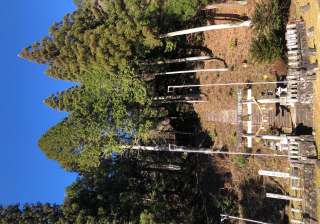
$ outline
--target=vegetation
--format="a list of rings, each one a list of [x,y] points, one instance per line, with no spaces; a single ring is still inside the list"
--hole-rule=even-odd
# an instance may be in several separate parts
[[[282,29],[282,10],[278,1],[270,1],[267,3],[263,2],[265,1],[259,1],[261,2],[257,2],[254,9],[254,13],[251,19],[252,23],[252,28],[254,32],[258,34],[260,33],[264,33],[266,34],[272,31],[276,31]]]
[[[189,26],[188,21],[192,23],[199,7],[207,3],[207,0],[180,0],[161,2],[157,1],[119,0],[102,1],[94,0],[74,0],[77,6],[76,11],[63,17],[63,20],[50,27],[48,36],[30,46],[23,49],[19,56],[42,65],[50,66],[45,73],[51,78],[77,83],[72,87],[58,93],[53,93],[43,101],[54,110],[67,112],[69,115],[45,132],[38,141],[38,146],[45,154],[47,158],[58,162],[65,171],[78,173],[78,179],[66,188],[65,200],[62,205],[40,204],[25,204],[22,210],[18,204],[0,207],[0,223],[169,223],[205,223],[204,200],[214,205],[218,219],[221,210],[224,206],[229,215],[235,214],[239,211],[233,202],[227,198],[217,199],[207,198],[203,200],[203,194],[197,183],[196,168],[198,157],[185,154],[173,154],[169,152],[156,152],[132,150],[124,147],[135,145],[167,146],[169,144],[210,147],[221,135],[216,132],[198,133],[199,119],[191,106],[184,103],[161,105],[152,101],[157,96],[167,96],[165,85],[185,82],[195,83],[194,76],[189,79],[182,75],[175,78],[166,76],[151,78],[147,75],[173,67],[169,65],[150,65],[158,60],[186,57],[188,50],[181,48],[188,42],[182,38],[159,38],[160,34],[177,30],[179,26]],[[270,62],[282,56],[282,40],[277,34],[277,25],[269,25],[268,30],[263,30],[254,22],[260,31],[258,38],[253,40],[250,52],[257,62]],[[245,156],[236,156],[233,160],[238,168],[243,168],[247,165]],[[176,90],[177,95],[188,94],[195,89]],[[235,89],[229,89],[226,96],[236,98]],[[229,42],[229,50],[233,49],[237,46],[236,42]],[[204,64],[196,63],[193,68],[204,69]],[[267,12],[276,12],[276,5],[267,5],[272,8]],[[215,186],[218,193],[222,187],[218,180]],[[201,41],[201,35],[194,35],[195,41]],[[238,136],[230,135],[235,144]],[[235,65],[227,68],[230,73],[234,70]],[[257,16],[266,11],[257,11]],[[207,52],[216,58],[220,56]],[[184,65],[173,65],[176,68]],[[215,78],[220,77],[217,71]]]
[[[252,41],[250,47],[250,53],[253,61],[260,63],[266,62],[269,63],[273,62],[275,60],[281,60],[284,49],[284,41],[282,37],[278,35],[274,32],[270,32],[267,36],[263,34],[260,33],[256,39],[252,39]]]
[[[251,59],[255,62],[262,63],[270,63],[274,61],[282,58],[284,49],[284,36],[282,30],[282,20],[283,22],[282,13],[282,9],[280,5],[277,1],[271,1],[266,4],[262,1],[260,3],[256,3],[254,14],[252,18],[252,25],[251,27],[256,34],[257,34],[257,38],[252,38],[250,48]]]

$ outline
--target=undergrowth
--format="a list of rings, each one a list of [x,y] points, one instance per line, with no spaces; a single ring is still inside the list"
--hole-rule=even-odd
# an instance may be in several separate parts
[[[266,4],[262,1],[259,3],[257,3],[254,10],[254,14],[252,18],[252,23],[251,27],[253,32],[257,34],[257,38],[252,38],[249,51],[251,55],[251,59],[255,62],[262,63],[271,63],[276,60],[280,60],[282,58],[284,49],[284,37],[282,34],[282,9],[280,5],[277,1],[272,1]]]

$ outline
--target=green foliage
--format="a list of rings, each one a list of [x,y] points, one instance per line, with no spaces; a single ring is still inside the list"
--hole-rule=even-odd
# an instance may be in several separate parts
[[[51,224],[59,223],[58,222],[63,216],[62,210],[59,205],[53,204],[52,205],[48,203],[44,204],[38,202],[35,204],[27,204],[29,203],[24,204],[22,209],[19,208],[20,204],[11,204],[5,207],[0,204],[0,223],[6,224],[7,223],[28,223]]]
[[[243,168],[247,165],[245,156],[243,155],[238,155],[234,157],[234,160],[238,163],[236,163],[239,168]]]
[[[234,206],[232,202],[230,200],[226,200],[224,199],[218,202],[217,200],[214,201],[214,205],[217,209],[218,208],[225,210],[223,211],[230,215],[236,213],[238,210],[238,208]]]
[[[140,224],[155,224],[155,222],[153,220],[153,216],[152,214],[147,212],[147,210],[144,210],[140,215]]]
[[[19,56],[35,62],[39,64],[44,64],[49,66],[45,73],[49,76],[58,79],[82,83],[82,76],[91,68],[100,68],[110,72],[115,68],[125,66],[130,61],[137,57],[142,58],[145,53],[149,50],[161,45],[162,43],[157,36],[156,26],[151,26],[152,21],[144,17],[145,10],[140,10],[147,8],[141,6],[139,1],[106,1],[106,11],[103,11],[97,2],[83,9],[80,5],[74,13],[65,15],[61,22],[55,24],[49,28],[50,36],[42,39],[41,43],[37,42],[33,45],[23,49]]]
[[[215,78],[218,78],[219,76],[219,72],[216,72],[215,74]]]
[[[232,66],[230,67],[228,67],[228,72],[232,72],[234,69],[234,67]]]
[[[226,96],[229,97],[234,97],[232,98],[237,99],[236,89],[235,91],[235,89],[231,89],[227,92]]]
[[[212,53],[209,55],[213,58],[219,58],[221,56],[219,54],[215,54]]]
[[[165,16],[167,17],[171,20],[182,21],[188,20],[188,19],[196,14],[198,10],[201,5],[205,5],[209,2],[206,0],[177,0],[173,1],[168,1],[164,4],[163,11],[165,11],[167,15]]]
[[[232,50],[237,46],[236,43],[229,41],[228,42],[228,46],[230,50]]]
[[[175,50],[176,48],[176,43],[172,42],[168,40],[166,40],[166,48],[164,52],[166,53],[167,52],[171,52]]]
[[[257,38],[252,38],[250,47],[249,51],[251,55],[251,59],[256,62],[261,63],[271,63],[275,60],[278,60],[282,58],[284,47],[284,39],[281,33],[282,25],[282,9],[277,1],[271,1],[266,4],[262,1],[260,3],[256,3],[254,14],[252,18],[252,26],[253,32],[257,33]]]
[[[216,138],[217,136],[218,135],[214,132],[210,132],[209,135],[211,138]]]
[[[140,152],[132,151],[125,157],[116,155],[101,162],[99,166],[90,172],[83,172],[76,181],[66,188],[67,194],[62,206],[64,216],[69,222],[74,223],[77,219],[77,223],[152,223],[182,223],[195,222],[192,212],[191,207],[187,206],[180,207],[176,204],[191,203],[199,192],[196,188],[194,182],[189,183],[190,179],[193,181],[195,177],[192,166],[190,159],[184,160],[182,165],[181,160],[182,154],[172,155],[154,152]],[[171,164],[177,164],[183,168],[184,172],[164,168]]]
[[[283,53],[284,47],[283,38],[276,33],[274,32],[270,32],[267,36],[263,34],[259,34],[257,38],[252,38],[249,51],[251,55],[251,59],[256,62],[261,63],[265,62],[270,63],[274,61],[275,60],[281,59]]]
[[[259,34],[260,33],[267,33],[271,31],[280,30],[282,25],[282,11],[280,6],[278,2],[276,1],[271,1],[266,4],[262,1],[256,3],[253,16],[251,20],[252,22],[252,27],[254,32]]]
[[[229,136],[234,140],[235,143],[237,143],[237,137],[238,136],[234,135]]]

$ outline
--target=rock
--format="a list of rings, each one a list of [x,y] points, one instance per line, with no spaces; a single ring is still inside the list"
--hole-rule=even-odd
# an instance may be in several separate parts
[[[254,156],[254,159],[255,161],[261,163],[259,162],[264,162],[264,160],[263,156],[259,156],[258,155]]]
[[[242,63],[243,68],[244,67],[248,67],[248,64],[246,63]]]
[[[320,160],[319,158],[316,162],[317,167],[320,169]],[[319,189],[320,189],[320,188],[319,187]]]
[[[311,74],[316,73],[319,69],[318,70],[318,65],[316,61],[315,63],[308,65],[307,69],[306,74]]]
[[[308,48],[308,54],[312,56],[317,56],[317,52],[315,48]]]
[[[310,27],[307,31],[307,36],[309,37],[313,37],[314,35],[314,27]]]
[[[309,11],[310,9],[310,4],[306,4],[308,5],[301,6],[299,9],[299,11],[300,13]]]

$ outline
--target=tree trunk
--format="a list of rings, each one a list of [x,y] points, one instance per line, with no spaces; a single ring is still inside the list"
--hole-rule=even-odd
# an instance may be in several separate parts
[[[207,26],[195,28],[179,31],[167,33],[167,34],[160,35],[160,38],[170,37],[175,36],[187,34],[199,32],[211,30],[220,29],[234,28],[241,27],[247,27],[251,25],[251,21],[249,20],[238,24],[223,24]]]
[[[147,63],[149,62],[140,63],[143,65],[148,65],[165,64],[177,63],[194,62],[199,61],[216,60],[210,56],[199,56],[197,57],[191,57],[176,59],[167,60],[163,61],[153,62]]]
[[[202,103],[209,102],[209,100],[178,100],[176,101],[153,101],[153,103],[169,103],[167,104],[176,103]]]
[[[182,71],[166,72],[159,73],[149,74],[152,75],[167,75],[174,74],[189,73],[199,72],[212,71],[220,72],[223,71],[228,71],[228,68],[218,68],[216,69],[204,69],[190,70]]]
[[[153,100],[175,100],[180,99],[187,100],[199,98],[202,98],[203,94],[185,94],[187,95],[182,95],[166,96],[162,96],[154,97]]]
[[[211,4],[204,7],[199,10],[207,10],[219,8],[228,7],[242,5],[246,5],[247,3],[247,1],[235,1],[231,2],[216,4]]]

